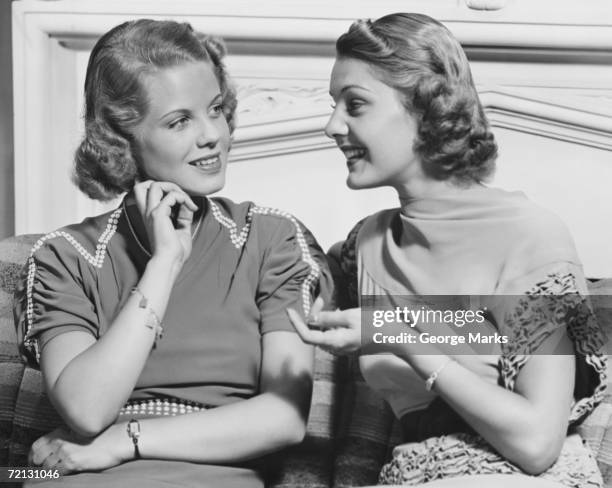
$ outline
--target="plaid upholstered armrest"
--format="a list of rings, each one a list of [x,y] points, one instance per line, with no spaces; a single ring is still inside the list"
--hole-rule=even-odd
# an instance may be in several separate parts
[[[27,464],[27,456],[31,443],[42,435],[49,432],[59,425],[61,421],[45,395],[40,372],[25,365],[18,352],[12,309],[13,295],[16,283],[21,279],[21,271],[32,246],[40,236],[28,235],[9,238],[0,242],[0,332],[0,388],[0,466],[22,466]],[[305,442],[278,456],[275,465],[277,469],[271,475],[270,486],[289,488],[295,487],[324,488],[331,486],[335,446],[335,435],[338,412],[343,387],[346,383],[346,362],[318,349],[315,358],[315,374],[313,388],[313,397]]]
[[[22,466],[27,464],[27,455],[30,445],[37,437],[54,429],[59,423],[59,419],[43,392],[43,387],[40,372],[25,365],[18,351],[12,309],[13,295],[17,281],[22,279],[21,271],[32,246],[40,236],[36,235],[22,235],[0,241],[0,369],[1,373],[0,378],[0,466]]]
[[[612,488],[612,378],[610,371],[612,350],[611,346],[612,334],[612,279],[606,279],[589,284],[590,299],[599,324],[603,329],[607,339],[608,367],[607,389],[604,401],[594,409],[579,427],[579,432],[588,443],[595,455],[605,483],[606,488]]]
[[[14,237],[0,241],[0,369],[2,373],[0,377],[0,465],[8,465],[11,438],[13,430],[14,413],[17,398],[25,367],[18,353],[12,309],[12,301],[15,284],[20,277],[22,267],[27,257],[35,236],[24,236],[22,237]]]

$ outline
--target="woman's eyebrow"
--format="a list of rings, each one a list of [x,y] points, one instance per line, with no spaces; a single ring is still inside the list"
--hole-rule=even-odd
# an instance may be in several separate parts
[[[223,99],[222,94],[220,93],[218,93],[211,101],[209,104],[210,105],[219,101],[222,101]]]
[[[186,109],[178,108],[169,111],[159,117],[158,120],[161,121],[167,118],[168,116],[173,115],[184,115],[190,112]]]
[[[189,109],[183,108],[177,108],[171,110],[160,116],[158,120],[162,120],[166,118],[170,115],[175,115],[173,114],[180,115],[178,114],[183,115],[190,113]],[[222,95],[223,94],[219,93],[209,102],[209,106],[216,103],[220,101],[222,101]]]
[[[366,87],[356,84],[350,84],[342,87],[342,88],[338,94],[339,95],[350,89],[357,89],[364,90],[369,92],[373,91]],[[335,98],[331,90],[329,93],[332,98]]]

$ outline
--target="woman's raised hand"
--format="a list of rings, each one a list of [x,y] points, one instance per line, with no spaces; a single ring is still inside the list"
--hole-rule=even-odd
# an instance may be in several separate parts
[[[321,311],[324,304],[322,298],[317,298],[313,304],[310,315],[307,320],[308,324],[304,323],[300,315],[294,309],[287,309],[288,315],[298,334],[305,343],[318,346],[327,351],[339,355],[348,354],[358,351],[361,346],[361,308],[331,311]]]
[[[177,185],[173,183],[148,180],[135,185],[134,190],[136,201],[145,226],[151,247],[151,256],[170,258],[178,264],[178,270],[190,255],[192,246],[191,226],[194,214],[199,209],[191,198]],[[178,206],[178,211],[173,210]]]

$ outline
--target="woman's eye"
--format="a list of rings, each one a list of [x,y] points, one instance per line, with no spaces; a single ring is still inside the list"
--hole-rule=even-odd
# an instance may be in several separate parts
[[[184,127],[187,123],[188,122],[188,118],[184,116],[171,121],[167,126],[171,129],[180,129]]]
[[[211,107],[211,111],[216,115],[222,115],[224,111],[224,106],[221,102],[220,104],[217,104]]]
[[[347,109],[348,113],[352,115],[358,113],[359,109],[364,105],[364,101],[356,99],[352,99],[348,101],[347,105]]]

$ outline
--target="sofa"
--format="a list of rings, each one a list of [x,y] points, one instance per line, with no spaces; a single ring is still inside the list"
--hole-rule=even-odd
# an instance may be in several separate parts
[[[304,487],[311,488],[361,486],[376,484],[378,472],[400,439],[400,429],[386,403],[366,386],[352,360],[348,358],[337,358],[317,348],[313,398],[305,441],[277,458],[276,469],[271,475],[270,486],[281,488]],[[43,390],[40,372],[25,365],[18,353],[12,311],[12,297],[16,282],[20,279],[22,267],[38,235],[22,235],[0,241],[0,363],[2,374],[0,378],[0,466],[26,466],[29,445],[39,436],[52,430],[61,423]],[[609,386],[605,401],[596,408],[578,428],[595,453],[607,487],[612,488],[612,387]],[[601,280],[590,284],[594,310],[609,336],[612,328],[612,280]]]

